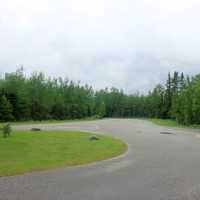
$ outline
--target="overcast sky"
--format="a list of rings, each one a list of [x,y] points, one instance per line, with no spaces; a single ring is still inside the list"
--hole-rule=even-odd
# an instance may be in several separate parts
[[[193,74],[200,73],[200,0],[0,0],[0,74],[16,70],[17,66],[23,65],[27,73],[34,71],[41,71],[53,76],[61,76],[93,85],[96,89],[101,88],[114,86],[123,89],[128,92],[133,92],[137,90],[144,92],[165,79],[167,73],[174,70],[183,71],[188,74]]]

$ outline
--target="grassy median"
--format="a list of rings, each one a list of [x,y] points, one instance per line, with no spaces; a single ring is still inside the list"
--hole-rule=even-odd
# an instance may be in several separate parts
[[[14,131],[11,137],[3,138],[0,134],[0,176],[3,176],[19,174],[27,172],[56,168],[77,165],[94,162],[98,160],[102,160],[116,156],[125,152],[127,148],[126,144],[119,140],[109,136],[102,135],[98,135],[99,140],[91,140],[89,139],[92,134],[83,132],[69,131],[41,131],[37,132],[29,131]]]

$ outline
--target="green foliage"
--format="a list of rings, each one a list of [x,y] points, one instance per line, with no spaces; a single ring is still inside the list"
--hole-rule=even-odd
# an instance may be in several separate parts
[[[0,97],[0,121],[9,121],[13,120],[12,110],[12,106],[8,99],[7,99],[5,95],[4,95]]]
[[[3,137],[5,138],[9,137],[12,131],[12,129],[10,125],[11,124],[7,124],[3,126],[2,129]]]
[[[200,76],[198,75],[195,77],[191,79],[193,80],[189,81],[188,81],[187,85],[184,90],[181,91],[174,99],[173,106],[174,104],[173,112],[176,117],[177,121],[180,123],[188,125],[193,124],[200,124]]]
[[[33,120],[57,120],[80,119],[94,116],[98,116],[99,118],[108,117],[142,117],[161,118],[166,119],[171,118],[182,124],[200,124],[200,75],[192,78],[186,76],[182,73],[175,72],[171,75],[169,72],[166,84],[163,85],[159,84],[146,95],[140,95],[139,93],[127,95],[123,91],[116,88],[106,89],[94,91],[93,88],[87,85],[81,85],[80,82],[76,82],[61,78],[56,79],[48,78],[47,79],[43,73],[33,73],[30,77],[26,77],[23,72],[23,67],[15,72],[6,74],[4,78],[0,78],[0,121],[10,121],[14,120],[18,121]]]

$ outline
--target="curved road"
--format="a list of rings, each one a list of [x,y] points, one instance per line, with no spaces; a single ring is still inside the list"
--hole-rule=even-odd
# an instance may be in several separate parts
[[[148,121],[131,119],[106,119],[94,121],[40,125],[19,125],[14,127],[17,129],[29,129],[32,127],[40,127],[44,129],[73,129],[108,133],[120,138],[128,143],[129,149],[127,153],[117,158],[88,165],[40,172],[36,172],[10,177],[0,177],[0,200],[200,200],[200,132],[194,130],[169,128],[159,126],[155,125]],[[169,132],[174,134],[160,134],[160,132]]]

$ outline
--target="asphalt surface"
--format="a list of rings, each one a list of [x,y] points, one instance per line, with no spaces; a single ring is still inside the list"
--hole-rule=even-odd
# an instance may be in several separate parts
[[[90,131],[109,134],[122,139],[128,143],[129,149],[124,155],[113,159],[94,163],[89,165],[39,172],[28,173],[23,175],[8,177],[0,177],[0,200],[200,200],[200,132],[194,130],[169,128],[159,126],[155,125],[148,121],[131,119],[106,119],[97,121],[68,123],[41,125],[26,125],[14,126],[18,129],[29,129],[32,127],[40,127],[44,129],[73,129]],[[173,133],[171,134],[160,134],[160,132]]]

